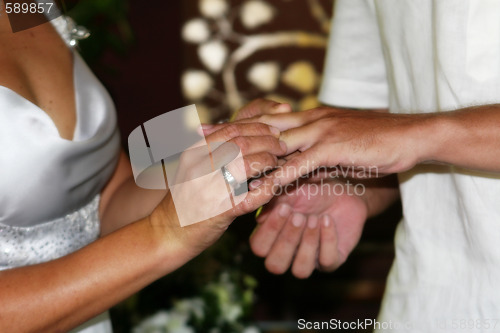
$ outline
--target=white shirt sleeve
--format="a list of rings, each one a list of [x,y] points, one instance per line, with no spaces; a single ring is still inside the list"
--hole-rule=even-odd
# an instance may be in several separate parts
[[[376,13],[373,2],[369,0],[336,0],[335,8],[321,89],[318,97],[323,104],[359,108],[388,108],[388,88],[386,71]]]

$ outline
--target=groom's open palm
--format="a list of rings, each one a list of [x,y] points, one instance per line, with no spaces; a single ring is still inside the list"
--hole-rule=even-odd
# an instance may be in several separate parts
[[[256,255],[266,258],[265,263],[268,270],[275,274],[283,274],[292,264],[292,273],[299,278],[308,278],[316,267],[325,271],[333,271],[342,264],[359,241],[367,215],[367,207],[362,198],[349,191],[345,185],[339,181],[329,181],[322,184],[307,182],[288,190],[283,194],[274,198],[265,208],[261,215],[257,218],[258,224],[250,239],[251,248]]]

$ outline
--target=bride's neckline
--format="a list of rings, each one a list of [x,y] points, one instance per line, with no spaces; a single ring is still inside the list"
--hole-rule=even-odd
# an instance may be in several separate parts
[[[75,141],[75,137],[78,131],[79,119],[79,115],[77,93],[77,83],[75,69],[76,55],[71,46],[69,49],[70,53],[71,69],[70,73],[72,77],[70,81],[72,85],[71,93],[73,100],[71,105],[73,105],[72,110],[65,112],[73,112],[73,116],[74,124],[73,122],[71,132],[68,131],[64,138],[62,134],[62,128],[58,127],[55,120],[47,110],[46,110],[35,100],[31,99],[15,89],[5,85],[0,85],[0,87],[20,99],[30,104],[30,105],[34,111],[43,113],[43,117],[45,117],[54,128],[57,135],[61,140],[70,141]],[[59,26],[52,23],[50,26],[60,39],[68,46],[68,42],[64,36],[64,31],[65,27]]]
[[[61,136],[60,131],[55,122],[53,118],[39,105],[35,102],[24,96],[20,93],[13,89],[4,85],[0,85],[0,89],[3,89],[17,98],[22,100],[27,103],[31,106],[34,112],[40,112],[40,115],[48,120],[60,139],[66,141],[76,141],[76,134],[78,131],[80,117],[79,113],[79,109],[77,95],[77,91],[78,87],[76,71],[75,70],[76,55],[73,51],[71,52],[72,58],[72,73],[73,95],[75,119],[74,127],[71,138],[65,138]]]

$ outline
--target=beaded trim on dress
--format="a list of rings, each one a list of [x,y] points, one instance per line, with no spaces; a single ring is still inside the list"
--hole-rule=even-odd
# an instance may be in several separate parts
[[[78,210],[68,214],[61,218],[34,226],[30,227],[19,227],[0,224],[0,270],[23,266],[36,264],[56,259],[63,256],[76,251],[97,239],[100,232],[100,222],[98,214],[100,195],[97,195],[91,202]]]

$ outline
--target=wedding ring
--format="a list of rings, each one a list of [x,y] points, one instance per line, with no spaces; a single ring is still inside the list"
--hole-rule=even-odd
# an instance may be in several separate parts
[[[223,176],[227,184],[229,184],[229,186],[235,190],[239,188],[240,186],[240,185],[236,179],[234,177],[227,169],[224,165],[221,169]]]

